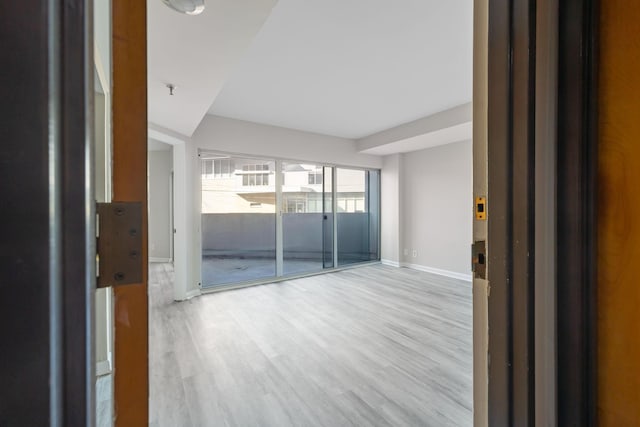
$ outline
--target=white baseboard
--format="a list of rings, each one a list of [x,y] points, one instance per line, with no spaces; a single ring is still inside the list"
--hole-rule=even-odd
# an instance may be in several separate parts
[[[400,267],[400,263],[396,261],[386,260],[387,259],[382,259],[381,262],[381,264],[394,267]]]
[[[167,263],[171,262],[171,259],[169,258],[163,258],[153,257],[149,257],[149,262],[152,263]]]
[[[100,376],[110,374],[111,372],[111,364],[109,360],[101,360],[103,361],[98,361],[96,365],[96,376]]]
[[[430,273],[444,276],[460,280],[471,282],[472,280],[472,274],[466,274],[430,267],[416,264],[406,263],[401,263],[401,266],[409,268],[416,270]]]

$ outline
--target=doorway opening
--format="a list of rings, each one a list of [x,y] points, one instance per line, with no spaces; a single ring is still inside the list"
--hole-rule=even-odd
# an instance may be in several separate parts
[[[173,176],[174,172],[173,157],[173,145],[150,139],[148,145],[148,213],[149,235],[149,262],[173,263],[174,230],[173,221]]]

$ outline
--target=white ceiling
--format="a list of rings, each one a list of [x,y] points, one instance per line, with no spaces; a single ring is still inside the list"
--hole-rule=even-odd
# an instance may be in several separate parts
[[[189,137],[197,127],[215,99],[232,70],[246,52],[251,42],[266,20],[277,0],[207,0],[205,12],[196,16],[183,15],[170,9],[160,0],[148,0],[148,121]],[[169,82],[176,86],[175,95],[171,97],[166,86]]]
[[[280,0],[209,110],[211,114],[324,134],[356,139],[469,102],[472,95],[472,22],[473,0]]]

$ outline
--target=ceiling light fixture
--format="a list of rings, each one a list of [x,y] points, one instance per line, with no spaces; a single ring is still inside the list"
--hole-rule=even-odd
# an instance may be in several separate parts
[[[165,5],[178,12],[189,15],[198,15],[204,11],[205,7],[204,0],[162,0]]]

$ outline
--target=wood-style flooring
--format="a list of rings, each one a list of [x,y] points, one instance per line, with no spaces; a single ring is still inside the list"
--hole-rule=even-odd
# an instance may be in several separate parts
[[[369,266],[289,281],[206,295],[181,303],[171,301],[173,273],[169,264],[150,264],[150,425],[155,426],[327,426],[472,426],[472,300],[470,283],[422,272],[379,265]]]

